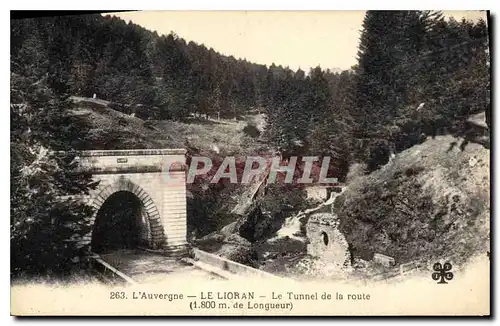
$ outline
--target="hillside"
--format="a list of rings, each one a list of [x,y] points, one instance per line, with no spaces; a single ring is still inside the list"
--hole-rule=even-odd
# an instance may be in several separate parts
[[[209,150],[217,146],[222,154],[249,153],[258,149],[263,145],[256,140],[245,134],[243,130],[248,122],[260,116],[247,116],[246,121],[207,119],[185,119],[181,121],[163,120],[144,120],[133,115],[120,112],[110,108],[112,102],[96,99],[73,97],[76,105],[74,113],[83,118],[90,124],[90,137],[88,147],[92,149],[128,149],[151,148],[184,148],[186,139],[194,147],[204,150]]]
[[[429,139],[398,154],[392,161],[378,170],[367,175],[357,173],[359,167],[353,165],[343,192],[318,206],[289,217],[277,234],[258,248],[264,255],[260,268],[283,276],[298,278],[315,278],[358,279],[373,278],[382,279],[399,274],[399,265],[415,262],[419,268],[428,268],[438,261],[449,261],[457,268],[461,268],[478,256],[486,258],[489,254],[490,228],[490,151],[478,143],[468,143],[462,152],[459,146],[465,139],[448,135]],[[312,215],[306,211],[331,211],[330,218],[340,220],[339,229],[347,239],[352,257],[352,269],[346,274],[323,261],[307,254],[306,246],[311,240],[311,235],[301,232]],[[395,258],[395,268],[387,268],[373,261],[375,252]],[[472,121],[481,122],[480,115],[471,117]]]
[[[490,151],[478,143],[468,143],[463,151],[455,144],[461,144],[463,139],[447,135],[435,137],[398,154],[394,160],[377,171],[365,176],[352,176],[345,191],[338,199],[335,205],[335,211],[340,218],[342,230],[351,245],[354,256],[367,260],[371,259],[374,253],[380,253],[394,257],[397,263],[404,263],[416,260],[430,261],[448,259],[458,264],[466,262],[470,257],[476,254],[486,255],[489,250],[490,226]]]
[[[395,271],[404,263],[451,260],[455,269],[473,256],[489,252],[490,175],[489,170],[491,83],[489,27],[485,20],[473,21],[446,19],[440,11],[367,11],[359,27],[355,62],[350,71],[324,70],[325,62],[316,62],[306,71],[281,66],[287,53],[274,57],[275,63],[255,64],[202,44],[189,42],[173,32],[165,36],[116,17],[91,14],[14,19],[10,23],[11,179],[11,275],[66,275],[77,266],[72,261],[86,251],[67,239],[86,236],[92,227],[88,222],[94,211],[78,199],[97,184],[78,171],[76,161],[45,155],[52,151],[169,148],[187,148],[186,162],[189,166],[194,156],[211,157],[212,169],[187,185],[187,242],[195,244],[201,239],[219,255],[245,264],[287,274],[295,268],[301,275],[331,270],[319,264],[314,268],[312,261],[352,268],[362,276],[386,273],[377,264]],[[329,176],[338,178],[343,187],[333,199],[332,188],[314,189],[305,184],[265,182],[256,186],[211,178],[228,156],[235,157],[237,174],[245,171],[245,155],[272,157],[280,156],[285,163],[293,156],[331,157]],[[322,170],[313,165],[312,175]],[[73,94],[74,107],[67,98]],[[46,165],[39,157],[52,161]]]
[[[353,257],[357,260],[371,261],[374,253],[381,253],[395,258],[398,264],[414,261],[426,261],[446,258],[461,264],[478,252],[483,254],[489,251],[490,179],[490,151],[483,145],[484,141],[477,142],[450,135],[433,137],[400,153],[389,163],[368,175],[356,174],[356,166],[352,166],[344,191],[335,201],[333,212],[341,219],[340,227],[351,246]],[[122,148],[157,148],[184,147],[186,137],[192,146],[210,152],[216,145],[222,154],[247,154],[266,148],[260,141],[245,134],[242,130],[249,122],[230,120],[205,120],[175,121],[145,120],[111,109],[108,101],[75,98],[78,102],[76,113],[92,124],[91,135],[96,140],[108,140],[94,143],[94,147],[103,149]],[[220,189],[213,193],[216,206],[224,202],[228,212],[222,213],[220,206],[217,214],[205,212],[211,221],[203,220],[217,229],[233,220],[227,220],[230,207],[237,204],[239,190],[232,188],[226,190]],[[488,138],[482,113],[468,119],[486,132],[479,138]],[[259,126],[263,125],[262,116],[247,116],[247,120]],[[204,194],[199,198],[201,206],[210,207]],[[301,246],[299,256],[305,254],[305,247]],[[281,231],[275,234],[280,238]],[[293,273],[293,265],[289,271]]]
[[[464,144],[464,139],[450,135],[431,138],[400,153],[389,163],[368,175],[356,175],[354,165],[342,194],[335,200],[334,211],[340,218],[342,231],[351,245],[354,259],[370,261],[375,253],[381,253],[395,258],[398,264],[412,261],[450,258],[458,263],[464,262],[476,253],[489,251],[490,177],[490,151],[479,143],[467,142],[462,152],[460,145]],[[248,122],[231,120],[193,120],[189,121],[145,120],[111,109],[107,101],[87,99],[78,99],[76,114],[86,117],[92,126],[91,132],[93,139],[106,141],[94,143],[94,147],[103,149],[122,148],[155,148],[184,147],[186,137],[192,146],[210,152],[216,145],[222,154],[246,154],[265,148],[264,144],[242,132]],[[237,191],[232,188],[227,190],[234,194],[229,201],[227,191],[218,190],[216,197],[224,196],[226,204],[236,204],[239,198],[233,198]],[[469,120],[481,127],[484,115],[473,115]],[[248,116],[247,120],[262,125],[262,116]],[[229,222],[213,220],[213,227],[219,228]]]

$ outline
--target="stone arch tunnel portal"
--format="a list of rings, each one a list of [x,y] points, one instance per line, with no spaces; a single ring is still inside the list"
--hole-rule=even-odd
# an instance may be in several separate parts
[[[90,245],[90,250],[96,253],[124,249],[130,249],[139,247],[176,253],[186,251],[186,214],[185,149],[148,149],[146,150],[124,150],[84,151],[80,157],[83,169],[92,173],[94,179],[99,181],[99,186],[86,197],[87,203],[94,208],[94,214],[91,219],[91,230],[81,241],[83,245]],[[173,180],[182,180],[172,183],[164,176],[167,171]]]

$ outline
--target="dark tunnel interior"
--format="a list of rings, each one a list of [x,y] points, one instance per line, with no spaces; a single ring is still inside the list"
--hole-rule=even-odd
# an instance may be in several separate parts
[[[93,252],[100,253],[109,252],[122,249],[132,249],[137,247],[139,243],[140,231],[139,224],[142,204],[138,197],[133,193],[126,191],[120,191],[111,195],[103,204],[97,214],[92,235],[91,246]]]

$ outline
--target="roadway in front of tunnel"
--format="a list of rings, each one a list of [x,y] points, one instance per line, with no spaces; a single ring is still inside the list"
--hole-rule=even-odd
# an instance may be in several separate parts
[[[140,284],[158,283],[163,281],[167,278],[180,278],[194,280],[223,280],[228,278],[226,271],[218,270],[209,267],[189,259],[181,259],[158,254],[139,249],[123,249],[99,254],[100,258],[110,265],[136,282]]]

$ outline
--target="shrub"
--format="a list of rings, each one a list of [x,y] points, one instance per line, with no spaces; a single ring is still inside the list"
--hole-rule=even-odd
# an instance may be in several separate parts
[[[388,163],[390,154],[389,146],[389,142],[385,140],[380,139],[375,141],[369,148],[367,167],[368,172],[371,172],[375,170]]]
[[[260,137],[261,133],[259,129],[257,128],[255,124],[251,123],[248,123],[244,128],[243,130],[244,134],[249,136],[253,138],[257,138]]]
[[[128,121],[124,118],[123,117],[119,117],[118,120],[118,124],[121,126],[126,126],[128,125]]]

